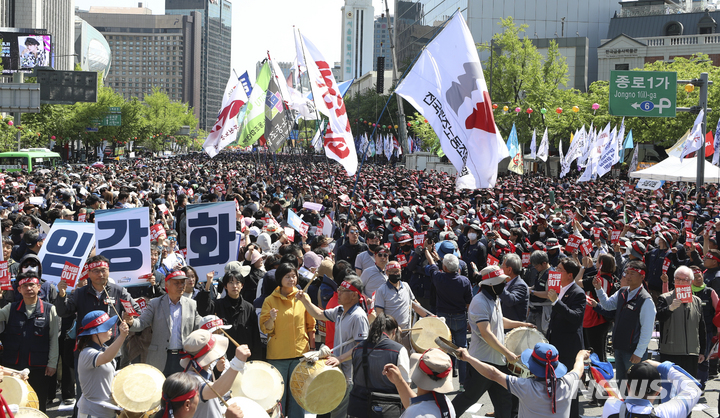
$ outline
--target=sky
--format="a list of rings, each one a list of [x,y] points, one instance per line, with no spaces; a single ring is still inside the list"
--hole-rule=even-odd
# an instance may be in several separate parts
[[[268,50],[275,61],[293,61],[295,57],[295,49],[293,33],[293,25],[315,44],[329,62],[339,61],[341,53],[340,36],[343,0],[267,0],[263,1],[241,0],[233,0],[232,37],[232,67],[239,75],[246,71],[254,81],[256,63],[265,58]],[[143,0],[143,6],[152,10],[153,14],[164,14],[164,0]],[[116,7],[137,7],[139,0],[113,0],[112,5]],[[75,0],[75,5],[82,10],[88,10],[91,5],[98,5],[98,0]],[[375,15],[379,16],[385,9],[384,2],[380,0],[372,0]],[[391,15],[393,13],[394,0],[388,0]]]

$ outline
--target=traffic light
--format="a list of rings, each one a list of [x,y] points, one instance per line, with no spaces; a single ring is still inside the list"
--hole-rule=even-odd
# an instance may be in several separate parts
[[[376,92],[379,94],[383,94],[384,88],[384,77],[385,57],[380,55],[377,59],[377,68],[376,75],[377,73]]]

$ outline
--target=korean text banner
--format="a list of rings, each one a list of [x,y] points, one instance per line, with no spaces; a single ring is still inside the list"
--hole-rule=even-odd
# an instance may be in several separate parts
[[[94,243],[95,227],[92,223],[77,222],[57,219],[53,224],[52,228],[44,241],[38,256],[42,263],[42,267],[43,279],[55,284],[59,282],[61,278],[62,271],[66,261],[80,267],[84,265]]]
[[[105,256],[110,262],[110,277],[119,285],[124,286],[147,285],[147,280],[138,278],[146,274],[151,273],[152,269],[150,257],[150,240],[149,210],[147,207],[137,208],[102,210],[96,211],[95,227],[96,247],[96,254]]]
[[[212,271],[215,278],[223,275],[225,264],[231,261],[235,261],[238,247],[236,232],[236,213],[235,202],[224,202],[189,205],[187,209],[187,263],[196,270],[199,281],[206,281],[206,274]]]

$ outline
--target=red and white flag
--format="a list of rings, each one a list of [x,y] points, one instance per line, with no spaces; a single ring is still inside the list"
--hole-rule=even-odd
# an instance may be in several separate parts
[[[439,138],[442,149],[456,168],[460,177],[473,175],[475,188],[490,188],[495,186],[499,161],[510,155],[500,135],[494,120],[492,106],[475,43],[461,13],[457,13],[434,40],[427,45],[417,62],[395,91],[404,98],[427,119]]]
[[[332,68],[312,42],[300,33],[296,39],[297,49],[305,52],[298,55],[298,62],[301,67],[306,67],[309,78],[314,99],[318,110],[329,117],[329,125],[324,138],[324,148],[327,157],[339,162],[346,170],[348,176],[354,176],[357,170],[358,161],[351,129],[344,102],[332,73]]]
[[[206,139],[202,147],[211,158],[218,154],[224,147],[236,140],[239,130],[238,120],[238,115],[242,107],[249,100],[239,79],[233,73],[228,81],[224,92],[222,105],[217,119]]]

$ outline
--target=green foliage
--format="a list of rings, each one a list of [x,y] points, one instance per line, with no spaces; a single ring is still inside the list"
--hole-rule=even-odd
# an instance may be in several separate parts
[[[355,94],[351,98],[349,93],[345,100],[346,108],[352,131],[355,136],[360,135],[364,133],[371,134],[373,130],[372,123],[378,123],[378,118],[388,100],[389,95],[379,95],[374,88],[359,94]],[[394,96],[388,104],[388,106],[379,122],[377,133],[395,132],[394,126],[399,124],[397,115],[398,113],[397,101]],[[386,128],[385,130],[380,129],[383,125],[388,126],[393,126],[393,129]],[[407,103],[403,106],[407,109],[411,109]]]
[[[426,151],[438,154],[441,149],[439,140],[436,134],[430,125],[425,122],[425,118],[417,112],[413,116],[408,116],[407,120],[410,125],[408,128],[409,135],[419,138],[422,142],[421,148]]]

